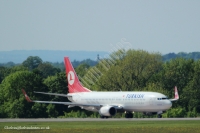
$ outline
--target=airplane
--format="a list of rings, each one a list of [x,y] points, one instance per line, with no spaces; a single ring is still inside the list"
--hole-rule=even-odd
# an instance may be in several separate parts
[[[175,94],[173,99],[168,99],[168,97],[163,94],[156,92],[134,91],[126,91],[106,92],[92,91],[85,87],[83,87],[79,80],[73,67],[69,59],[69,57],[64,57],[64,61],[66,70],[66,74],[68,82],[68,89],[69,93],[67,94],[50,93],[42,92],[34,92],[37,93],[58,96],[67,97],[71,102],[46,101],[41,101],[33,100],[32,101],[26,93],[24,89],[22,89],[22,91],[25,97],[28,102],[44,103],[59,104],[68,105],[68,108],[76,106],[78,106],[82,109],[83,109],[99,113],[101,118],[107,118],[115,116],[117,112],[125,112],[125,118],[133,118],[133,113],[136,112],[141,112],[145,115],[150,115],[157,114],[157,118],[162,118],[162,114],[166,112],[170,107],[171,109],[172,103],[173,101],[177,101],[179,98],[177,87],[175,85]]]

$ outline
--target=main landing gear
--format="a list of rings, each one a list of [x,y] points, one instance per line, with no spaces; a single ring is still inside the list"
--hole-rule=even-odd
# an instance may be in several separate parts
[[[110,117],[107,116],[100,116],[100,118],[104,119],[105,118],[106,119]]]
[[[158,114],[157,116],[158,118],[162,118],[162,114]]]
[[[126,112],[125,114],[125,118],[133,118],[133,113],[129,112]]]

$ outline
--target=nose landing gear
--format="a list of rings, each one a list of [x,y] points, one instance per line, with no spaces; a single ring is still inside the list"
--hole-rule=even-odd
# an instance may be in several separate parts
[[[126,112],[125,114],[125,118],[133,118],[133,113],[129,112]]]

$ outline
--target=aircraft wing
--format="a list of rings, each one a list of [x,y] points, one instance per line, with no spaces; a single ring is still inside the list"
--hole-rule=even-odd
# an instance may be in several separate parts
[[[168,99],[171,101],[177,101],[179,98],[178,90],[176,86],[175,85],[174,92],[175,90],[174,94],[175,92],[174,96],[175,94],[174,99]]]
[[[22,89],[22,91],[27,101],[30,102],[42,103],[57,104],[69,105],[74,106],[82,106],[80,107],[85,106],[90,106],[99,108],[103,106],[104,106],[106,105],[96,104],[82,104],[70,102],[65,102],[51,101],[45,101],[31,100],[27,94],[26,93],[24,89]],[[56,95],[60,96],[60,95],[64,96],[64,94],[59,94],[49,93],[37,92],[40,93],[45,94]],[[116,105],[110,105],[116,108],[117,109],[121,109],[124,107]],[[66,95],[65,95],[66,97],[68,96]]]

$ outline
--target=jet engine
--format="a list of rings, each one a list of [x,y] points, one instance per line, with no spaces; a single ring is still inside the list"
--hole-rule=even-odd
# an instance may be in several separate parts
[[[114,116],[117,112],[117,111],[114,107],[110,106],[104,106],[100,108],[99,113],[101,116]]]

